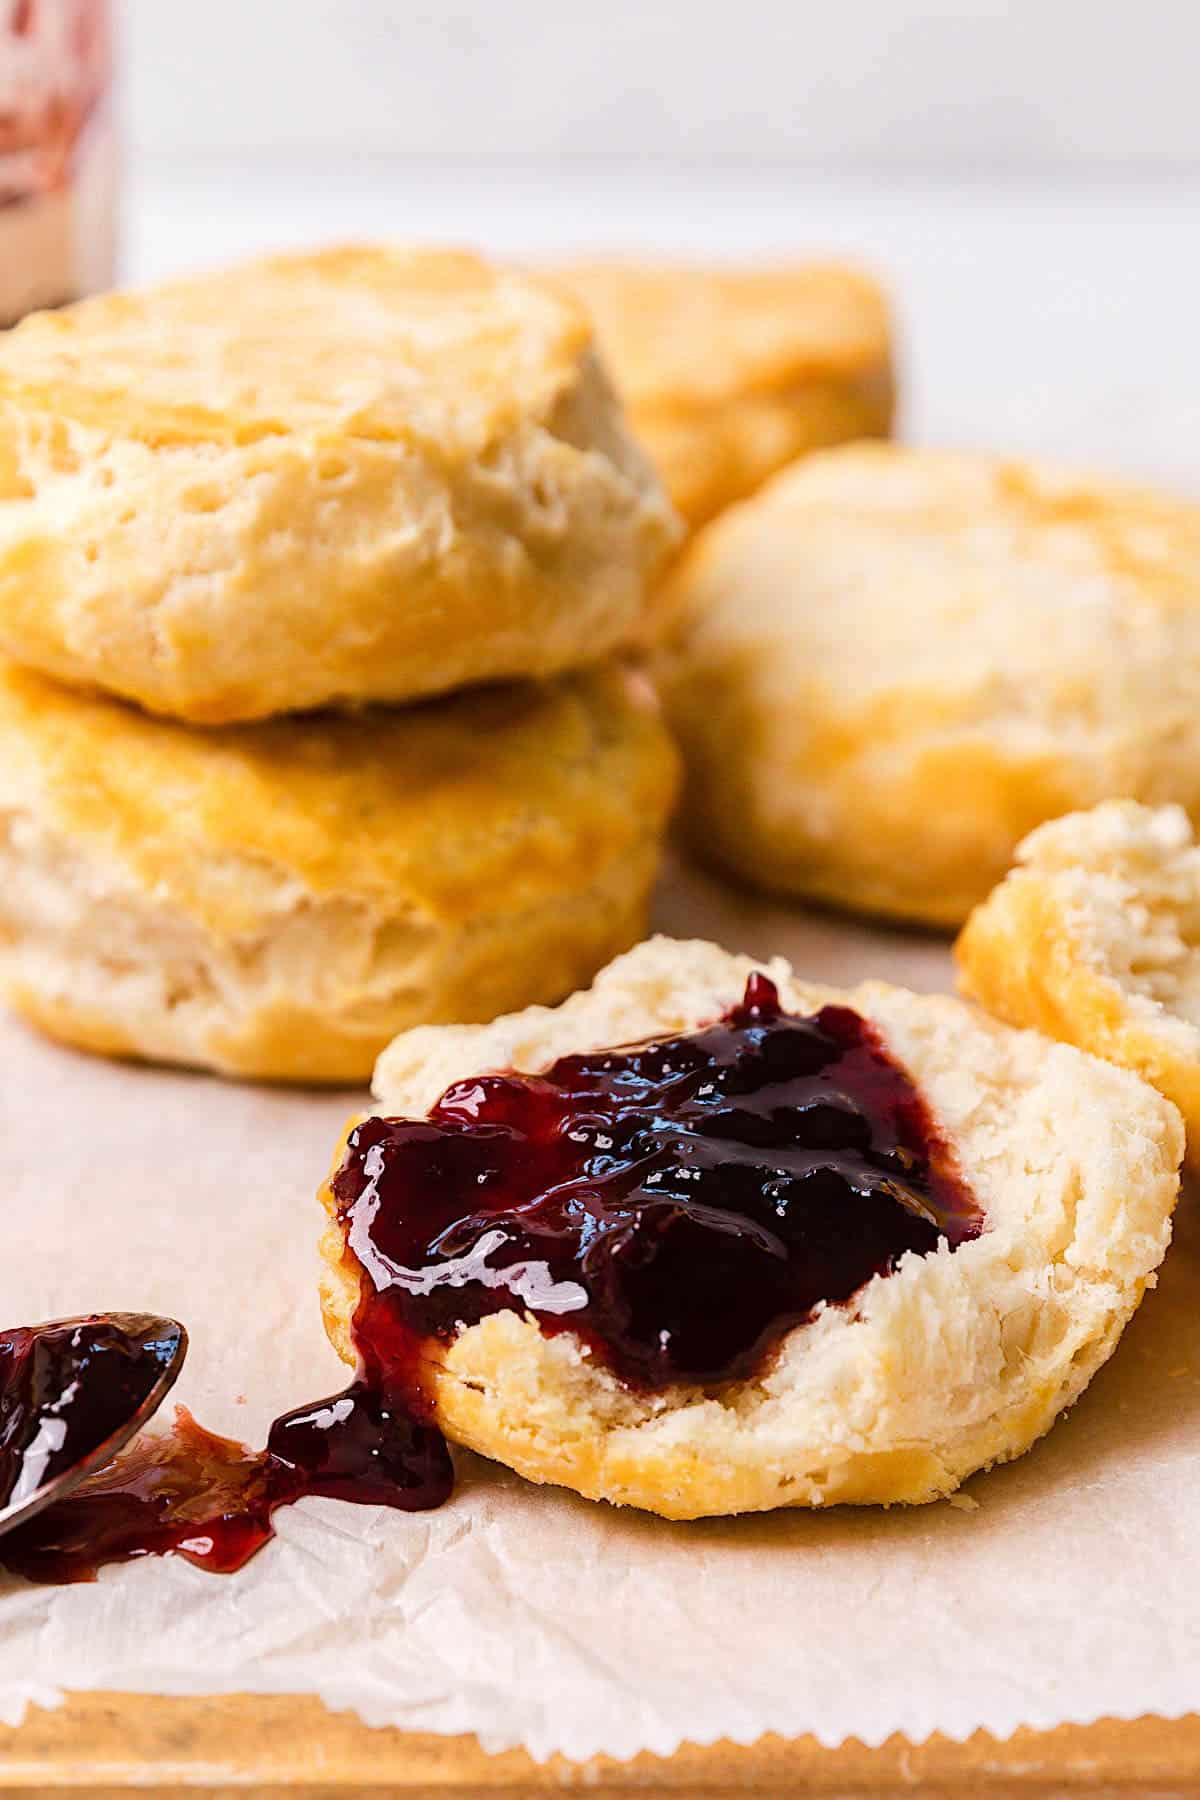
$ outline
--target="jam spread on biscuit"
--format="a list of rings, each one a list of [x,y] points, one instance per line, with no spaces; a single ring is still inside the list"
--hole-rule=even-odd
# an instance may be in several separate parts
[[[745,1379],[765,1367],[787,1333],[825,1307],[847,1305],[873,1276],[890,1274],[904,1256],[954,1248],[979,1234],[985,1220],[918,1090],[866,1019],[834,1004],[807,1018],[786,1014],[770,979],[752,974],[742,1000],[714,1025],[672,1038],[564,1057],[540,1075],[490,1074],[453,1084],[423,1121],[370,1117],[354,1129],[331,1189],[347,1247],[364,1271],[353,1326],[360,1376],[345,1393],[277,1420],[260,1456],[209,1436],[183,1414],[173,1439],[152,1439],[0,1544],[0,1561],[40,1579],[84,1579],[101,1562],[172,1549],[211,1569],[236,1569],[270,1536],[274,1508],[312,1493],[416,1509],[441,1504],[453,1488],[452,1466],[421,1381],[427,1347],[502,1309],[534,1317],[544,1334],[568,1332],[630,1388],[651,1392],[681,1381],[712,1386]]]
[[[545,1334],[569,1331],[630,1387],[652,1391],[676,1382],[715,1384],[744,1379],[760,1368],[786,1333],[826,1304],[845,1304],[872,1276],[890,1273],[905,1253],[924,1254],[978,1235],[983,1219],[919,1093],[866,1019],[842,1006],[827,1006],[811,1018],[786,1015],[771,981],[756,973],[739,1004],[716,1024],[676,1038],[562,1058],[542,1075],[489,1074],[450,1086],[423,1122],[372,1117],[355,1128],[332,1186],[347,1244],[366,1272],[354,1334],[369,1380],[386,1382],[419,1366],[420,1346],[502,1309],[533,1315]]]

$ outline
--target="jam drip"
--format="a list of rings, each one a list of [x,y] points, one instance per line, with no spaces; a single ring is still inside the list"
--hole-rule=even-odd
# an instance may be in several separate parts
[[[237,1571],[273,1536],[272,1515],[280,1507],[312,1494],[415,1511],[440,1506],[453,1492],[453,1471],[446,1442],[436,1429],[418,1424],[402,1406],[393,1407],[384,1395],[355,1383],[341,1394],[282,1416],[271,1427],[266,1451],[257,1453],[202,1429],[181,1406],[170,1435],[149,1435],[70,1495],[0,1539],[0,1564],[36,1582],[61,1583],[93,1579],[98,1566],[151,1554],[177,1554],[217,1574]]]
[[[0,1563],[41,1581],[88,1579],[100,1563],[173,1551],[212,1571],[236,1570],[271,1536],[274,1510],[308,1494],[417,1509],[439,1506],[453,1490],[452,1464],[421,1387],[424,1348],[501,1309],[533,1315],[545,1333],[571,1332],[626,1384],[646,1392],[680,1381],[714,1384],[743,1379],[765,1365],[787,1332],[826,1305],[846,1305],[873,1276],[890,1274],[904,1256],[954,1248],[979,1234],[985,1222],[922,1098],[869,1023],[848,1008],[827,1005],[811,1018],[786,1015],[768,978],[751,975],[743,1000],[716,1024],[681,1037],[564,1058],[540,1076],[490,1075],[452,1085],[424,1121],[371,1117],[353,1131],[331,1191],[347,1245],[365,1272],[353,1329],[360,1377],[345,1393],[277,1419],[262,1454],[204,1433],[181,1408],[173,1437],[148,1439],[62,1502],[0,1540]]]
[[[354,1336],[370,1380],[415,1386],[422,1342],[443,1339],[501,1309],[531,1314],[547,1334],[570,1330],[628,1385],[648,1391],[681,1381],[717,1384],[745,1378],[760,1368],[786,1333],[825,1304],[845,1304],[872,1276],[889,1274],[907,1252],[920,1255],[976,1237],[984,1221],[919,1093],[868,1022],[848,1008],[827,1005],[811,1018],[785,1014],[773,983],[756,973],[739,1003],[721,1021],[686,1036],[563,1058],[542,1075],[491,1074],[450,1086],[425,1122],[373,1117],[356,1127],[332,1189],[347,1243],[367,1273]]]

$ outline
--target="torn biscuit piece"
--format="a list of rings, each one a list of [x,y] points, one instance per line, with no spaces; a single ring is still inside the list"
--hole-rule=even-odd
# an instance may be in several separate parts
[[[870,982],[843,994],[799,980],[781,959],[763,965],[702,942],[646,941],[556,1009],[532,1008],[483,1026],[430,1027],[402,1034],[379,1059],[375,1112],[350,1130],[325,1190],[322,1301],[327,1330],[338,1352],[401,1388],[428,1423],[532,1479],[675,1518],[841,1502],[921,1502],[952,1494],[972,1472],[1023,1453],[1079,1394],[1112,1350],[1167,1249],[1183,1134],[1176,1109],[1137,1077],[1031,1032],[1016,1032],[955,1001]]]
[[[1149,807],[1123,800],[1059,818],[1031,833],[1017,849],[1015,867],[972,914],[956,945],[961,988],[999,1018],[1038,1029],[1142,1075],[1179,1107],[1187,1127],[1190,1164],[1200,1167],[1200,855],[1187,814],[1178,806]]]

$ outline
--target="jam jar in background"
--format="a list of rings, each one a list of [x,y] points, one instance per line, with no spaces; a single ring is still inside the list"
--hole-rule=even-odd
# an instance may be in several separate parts
[[[58,305],[109,285],[114,274],[116,149],[113,116],[112,8],[109,0],[0,0],[0,327],[35,308]]]

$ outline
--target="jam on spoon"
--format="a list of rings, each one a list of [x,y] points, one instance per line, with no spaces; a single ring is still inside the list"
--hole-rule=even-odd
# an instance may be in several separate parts
[[[187,1346],[186,1331],[174,1320],[146,1314],[106,1314],[85,1316],[0,1332],[0,1530],[6,1530],[68,1489],[90,1471],[104,1465],[158,1407],[182,1366]]]
[[[277,1419],[262,1454],[210,1437],[184,1414],[173,1438],[146,1441],[79,1492],[0,1543],[0,1562],[40,1580],[86,1579],[101,1562],[171,1550],[218,1571],[238,1568],[270,1535],[273,1510],[308,1493],[415,1509],[440,1505],[453,1489],[452,1463],[421,1384],[423,1347],[504,1308],[533,1316],[545,1333],[571,1331],[627,1386],[648,1392],[682,1381],[712,1386],[744,1379],[766,1364],[788,1332],[826,1305],[847,1305],[872,1277],[890,1275],[905,1255],[956,1247],[980,1234],[985,1221],[922,1097],[869,1022],[847,1007],[826,1006],[810,1018],[786,1014],[770,979],[753,974],[741,1002],[714,1024],[670,1039],[564,1057],[541,1075],[489,1074],[450,1086],[424,1121],[370,1117],[354,1129],[331,1187],[337,1218],[365,1276],[353,1325],[360,1375],[345,1393]]]
[[[384,1396],[353,1386],[340,1395],[281,1417],[273,1425],[263,1453],[205,1431],[181,1406],[170,1434],[148,1435],[71,1495],[0,1539],[0,1564],[35,1581],[60,1583],[92,1579],[100,1566],[151,1554],[178,1554],[213,1573],[235,1573],[273,1536],[272,1515],[280,1507],[311,1494],[419,1511],[443,1504],[453,1489],[453,1468],[442,1434],[390,1406]]]

